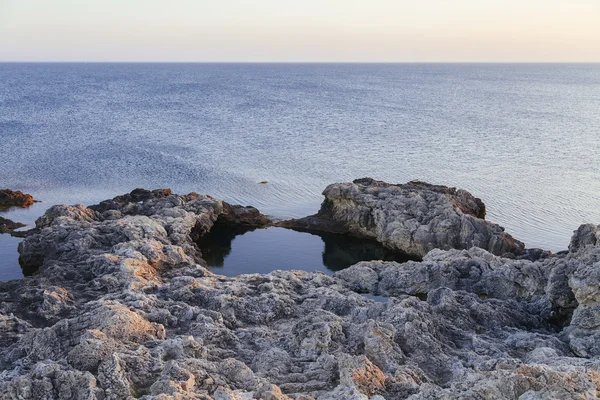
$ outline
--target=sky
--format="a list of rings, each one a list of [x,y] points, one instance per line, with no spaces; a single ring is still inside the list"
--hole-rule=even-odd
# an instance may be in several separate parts
[[[157,61],[180,62],[600,62],[600,0],[292,0],[0,0],[0,61]]]

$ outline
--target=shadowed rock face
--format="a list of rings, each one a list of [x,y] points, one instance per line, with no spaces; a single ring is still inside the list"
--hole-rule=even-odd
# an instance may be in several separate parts
[[[600,245],[589,240],[589,229],[580,229],[573,237],[571,251],[532,260],[500,258],[481,248],[430,251],[421,262],[362,262],[333,276],[299,271],[281,271],[227,278],[206,270],[192,236],[207,233],[219,219],[244,222],[239,217],[231,218],[224,203],[206,196],[169,194],[112,203],[111,207],[55,206],[49,209],[20,247],[21,260],[39,265],[38,273],[22,280],[0,283],[0,398],[121,399],[130,396],[147,399],[412,399],[596,399],[600,380],[600,323],[597,319],[600,295]],[[358,293],[388,296],[388,302],[375,302]],[[252,220],[263,219],[251,211]]]
[[[595,225],[591,224],[585,224],[580,226],[574,234],[574,235],[569,246],[569,251],[575,252],[589,245],[593,245],[592,246],[600,244],[600,226]]]
[[[349,183],[340,183],[329,185],[323,192],[325,199],[318,214],[301,219],[283,222],[279,225],[298,229],[332,231],[375,239],[390,248],[415,257],[422,257],[434,248],[446,249],[468,249],[472,247],[479,247],[487,250],[496,255],[520,255],[524,250],[524,244],[505,233],[502,227],[484,220],[486,212],[485,206],[482,201],[464,190],[413,181],[403,185],[394,185],[368,178],[362,178]]]
[[[13,191],[9,189],[0,189],[0,210],[5,210],[12,207],[20,207],[25,208],[35,203],[35,201],[31,195],[24,193],[20,191]]]

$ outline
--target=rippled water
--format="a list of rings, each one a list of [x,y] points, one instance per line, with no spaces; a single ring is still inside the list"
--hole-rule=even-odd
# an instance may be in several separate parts
[[[279,217],[297,217],[316,212],[322,198],[320,193],[328,183],[368,176],[396,183],[416,179],[468,189],[487,203],[489,219],[499,223],[529,246],[557,250],[565,249],[573,230],[583,222],[600,223],[600,164],[600,64],[515,65],[405,64],[395,65],[303,64],[0,64],[0,186],[27,191],[44,202],[27,211],[19,210],[13,219],[31,223],[51,203],[94,203],[138,187],[169,187],[178,192],[200,191],[236,203],[255,205],[265,213]],[[14,271],[14,252],[7,253],[5,244],[0,244],[0,271]]]

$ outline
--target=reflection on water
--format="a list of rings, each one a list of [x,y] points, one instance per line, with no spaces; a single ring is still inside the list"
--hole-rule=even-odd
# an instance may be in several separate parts
[[[234,276],[245,273],[267,273],[277,269],[294,270],[319,271],[328,273],[346,268],[360,261],[375,260],[382,260],[404,262],[408,260],[407,256],[388,250],[376,242],[332,233],[317,234],[301,232],[283,228],[274,227],[252,230],[237,230],[217,225],[198,242],[203,257],[214,272],[229,276]]]

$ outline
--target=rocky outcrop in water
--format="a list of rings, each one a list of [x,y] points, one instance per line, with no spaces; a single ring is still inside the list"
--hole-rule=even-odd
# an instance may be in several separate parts
[[[0,189],[0,210],[5,210],[12,207],[20,207],[25,208],[30,206],[36,202],[30,194],[26,194],[20,191],[13,191],[9,189]]]
[[[207,196],[148,192],[144,197],[118,198],[95,207],[55,206],[49,209],[20,247],[22,263],[39,269],[35,276],[0,284],[0,398],[15,399],[280,399],[521,399],[594,399],[600,392],[600,312],[600,246],[589,237],[593,230],[582,228],[574,235],[570,252],[530,260],[502,258],[480,248],[430,251],[421,262],[363,262],[332,275],[295,271],[278,271],[263,275],[253,274],[230,278],[212,274],[205,266],[195,240],[217,224],[267,222],[251,209],[232,207]],[[362,293],[380,296],[375,302]]]
[[[18,191],[13,191],[9,189],[0,189],[0,211],[5,211],[12,207],[19,207],[26,208],[33,204],[35,201],[31,195]],[[0,216],[0,234],[5,233],[12,233],[17,229],[26,226],[26,225]]]
[[[323,193],[325,199],[318,214],[301,219],[282,222],[280,225],[297,229],[340,232],[377,240],[389,248],[400,251],[415,257],[422,257],[429,251],[436,248],[445,249],[468,249],[472,247],[479,247],[497,255],[518,255],[524,252],[524,244],[510,236],[499,225],[485,221],[486,208],[483,202],[464,190],[414,181],[401,185],[394,185],[368,178],[362,178],[349,183],[337,183],[328,186]]]
[[[10,233],[17,229],[25,226],[26,225],[18,222],[16,222],[12,221],[12,220],[1,217],[0,218],[0,233]]]

